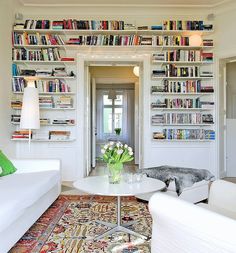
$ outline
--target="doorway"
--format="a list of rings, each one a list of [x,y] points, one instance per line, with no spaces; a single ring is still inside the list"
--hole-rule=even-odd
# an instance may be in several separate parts
[[[101,156],[101,147],[111,140],[115,142],[119,141],[128,145],[133,148],[135,155],[134,163],[139,165],[139,128],[136,128],[139,124],[139,78],[133,74],[133,65],[131,66],[99,66],[97,67],[93,66],[89,67],[91,90],[90,104],[91,112],[91,118],[90,122],[91,126],[91,168],[95,168],[99,159]]]
[[[220,134],[220,141],[219,146],[220,150],[220,165],[221,177],[236,177],[236,158],[235,154],[236,146],[236,93],[236,60],[234,56],[229,58],[221,59],[220,62],[220,76],[219,97],[220,105],[219,112],[220,110],[219,127],[219,131],[222,132],[222,137]]]
[[[120,141],[127,144],[132,147],[134,147],[134,87],[134,83],[127,84],[123,83],[124,84],[96,84],[96,126],[96,158],[101,156],[100,150],[102,145],[109,141]]]

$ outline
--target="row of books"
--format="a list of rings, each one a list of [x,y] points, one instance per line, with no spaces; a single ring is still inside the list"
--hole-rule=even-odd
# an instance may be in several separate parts
[[[13,77],[22,76],[28,76],[47,77],[54,77],[52,76],[59,77],[73,77],[76,75],[72,72],[74,71],[67,71],[65,67],[58,67],[51,69],[21,69],[17,64],[13,63],[12,66],[12,73]]]
[[[168,108],[181,109],[185,108],[187,109],[191,108],[195,108],[212,109],[214,106],[214,102],[210,101],[201,101],[200,98],[188,98],[180,99],[182,98],[177,98],[171,99],[166,98],[162,99],[157,99],[157,101],[150,104],[152,109],[164,108]]]
[[[140,45],[151,46],[155,46],[155,42],[154,37],[156,36],[151,36],[131,35],[86,35],[82,36],[79,36],[75,38],[70,38],[68,41],[64,42],[68,45],[78,45],[97,46],[135,46]]]
[[[154,86],[151,87],[151,92],[152,94],[159,93],[213,93],[214,91],[214,87],[210,85],[202,84],[201,80],[194,80],[180,81],[176,81],[164,80],[161,84]]]
[[[163,129],[163,131],[161,132],[154,132],[153,135],[153,139],[157,139],[176,140],[215,140],[215,132],[214,130],[194,129]]]
[[[165,113],[161,114],[156,114],[152,116],[152,124],[156,125],[167,124],[190,124],[194,125],[199,124],[214,124],[213,117],[213,115],[212,114],[192,113]]]
[[[71,92],[71,89],[69,85],[65,83],[61,80],[57,79],[48,81],[44,80],[39,80],[37,81],[37,85],[39,93],[52,92],[58,92],[58,93],[62,92],[66,93],[67,92]]]
[[[23,34],[15,32],[12,33],[12,38],[13,46],[16,45],[63,45],[65,44],[63,40],[60,35],[52,34],[48,34],[42,35],[38,33],[34,34],[29,34],[26,32],[23,33]]]
[[[154,53],[153,56],[152,55],[154,61],[175,61],[190,62],[213,61],[213,53],[209,52],[204,52],[201,50],[172,50],[174,51],[169,51],[157,53]]]
[[[188,36],[172,35],[159,35],[154,37],[156,41],[155,45],[160,46],[190,46],[189,42],[189,38]],[[211,39],[203,39],[202,41],[202,45],[200,46],[214,46],[213,40]]]
[[[211,71],[202,70],[199,66],[188,66],[190,67],[177,66],[173,64],[167,64],[166,66],[160,69],[156,69],[152,71],[152,75],[154,78],[157,77],[195,77],[213,77],[213,72]]]
[[[41,35],[38,33],[30,35],[25,32],[21,34],[14,32],[13,35],[13,45],[47,45],[79,45],[96,46],[100,45],[107,46],[123,45],[121,46],[129,45],[133,45],[133,46],[137,45],[160,46],[189,46],[189,37],[173,36],[159,36],[151,35],[153,36],[145,35],[79,35],[81,36],[71,38],[67,41],[63,40],[60,35],[53,35],[51,34]],[[213,46],[213,40],[203,40],[202,46]]]
[[[47,95],[49,96],[39,96],[39,107],[42,109],[49,109],[58,108],[62,108],[66,109],[73,108],[73,100],[71,96],[60,96],[55,102],[53,96]],[[11,108],[14,109],[21,109],[22,107],[22,102],[20,99],[16,99],[11,101]]]
[[[164,21],[163,22],[163,30],[211,30],[213,29],[213,25],[211,24],[205,24],[203,20],[196,21],[188,20],[190,21],[176,20],[166,20]]]
[[[75,120],[73,119],[56,119],[44,118],[40,118],[40,125],[66,125],[64,126],[69,125],[73,125],[75,124]],[[20,122],[21,115],[17,114],[12,114],[11,117],[11,122],[15,124],[19,124]]]
[[[13,47],[12,54],[13,60],[20,60],[39,61],[60,61],[61,59],[61,57],[58,49],[56,48],[50,48],[38,50],[27,50],[23,48],[18,49],[14,48]]]
[[[31,136],[32,140],[53,140],[51,141],[69,140],[70,138],[71,132],[69,131],[50,131],[46,132],[32,132]],[[12,139],[29,139],[29,132],[25,130],[21,130],[19,131],[14,131],[12,135]]]
[[[70,86],[62,81],[58,79],[54,79],[56,80],[49,80],[51,81],[45,80],[36,80],[35,83],[39,93],[52,92],[59,92],[57,93],[64,92],[71,92]],[[20,77],[18,78],[13,78],[12,81],[12,91],[15,92],[22,92],[24,91],[24,87],[26,87],[26,81],[24,78]]]
[[[28,19],[23,23],[15,23],[15,29],[48,29],[61,30],[65,29],[74,30],[125,30],[136,29],[136,27],[134,24],[126,23],[125,21],[113,20],[80,20],[74,19],[52,20],[54,21],[46,20],[36,20]],[[212,30],[214,25],[209,24],[205,24],[203,20],[194,21],[170,20],[166,20],[161,23],[163,24],[153,25],[150,27],[145,25],[137,27],[137,29],[144,30],[150,29],[155,30]]]

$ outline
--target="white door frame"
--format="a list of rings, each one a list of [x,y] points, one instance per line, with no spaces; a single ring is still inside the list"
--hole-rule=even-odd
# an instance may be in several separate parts
[[[94,78],[96,84],[109,84],[113,83],[115,84],[130,83],[134,84],[134,136],[135,154],[135,159],[134,157],[135,164],[139,164],[139,128],[138,130],[139,124],[139,82],[137,82],[137,78]]]
[[[216,81],[217,83],[216,91],[217,95],[217,99],[218,105],[216,111],[217,119],[216,117],[217,127],[216,125],[217,132],[216,136],[217,136],[217,156],[220,160],[223,157],[220,153],[220,145],[224,145],[224,164],[225,168],[220,168],[221,163],[218,159],[217,164],[218,178],[222,178],[227,176],[227,144],[226,139],[227,132],[226,128],[223,133],[224,137],[224,139],[223,143],[219,142],[220,136],[222,134],[219,130],[220,122],[224,121],[225,125],[226,123],[226,119],[221,117],[220,116],[220,107],[224,106],[225,110],[226,110],[226,81],[227,83],[225,69],[224,72],[223,82],[224,88],[224,103],[220,105],[220,95],[219,88],[220,82],[219,70],[221,61],[224,61],[232,57],[236,57],[235,51],[231,50],[230,50],[219,52],[216,58],[216,71],[215,71],[217,79]]]
[[[88,107],[89,99],[86,84],[87,86],[87,77],[88,65],[94,63],[98,63],[102,65],[110,64],[110,66],[115,65],[128,64],[132,65],[139,64],[143,71],[140,71],[144,74],[140,76],[139,97],[139,167],[143,169],[143,164],[145,148],[145,139],[149,138],[150,133],[147,129],[143,130],[144,123],[147,117],[150,121],[149,114],[143,114],[144,108],[149,108],[148,99],[144,100],[144,96],[150,96],[150,89],[144,89],[144,84],[150,84],[150,55],[141,54],[137,56],[137,53],[127,53],[123,55],[119,52],[110,52],[102,54],[91,53],[85,54],[78,54],[77,56],[78,64],[77,62],[78,84],[78,92],[77,97],[78,105],[77,112],[78,126],[77,128],[79,132],[78,135],[79,136],[78,140],[81,144],[78,150],[78,166],[80,170],[83,170],[78,173],[84,177],[87,176],[88,156],[88,148],[87,150],[88,142],[88,135],[90,134],[88,130],[87,120],[88,114]]]

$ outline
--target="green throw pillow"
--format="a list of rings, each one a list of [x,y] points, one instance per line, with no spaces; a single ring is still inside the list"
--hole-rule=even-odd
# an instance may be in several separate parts
[[[1,150],[0,151],[0,177],[2,177],[13,173],[16,172],[16,168],[15,167],[9,159],[5,156]]]

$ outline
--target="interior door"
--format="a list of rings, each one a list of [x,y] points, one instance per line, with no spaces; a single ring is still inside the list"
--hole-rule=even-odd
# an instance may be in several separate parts
[[[91,170],[91,136],[91,118],[90,116],[92,112],[91,103],[91,75],[89,71],[89,69],[87,69],[87,104],[88,108],[87,115],[87,124],[88,128],[87,137],[87,171],[87,177],[90,174]]]
[[[91,155],[92,159],[91,164],[94,169],[96,166],[96,144],[97,134],[96,117],[96,81],[93,77],[92,79],[91,88],[92,97],[91,98],[92,104],[91,102],[92,112],[91,119],[92,117],[91,136]]]
[[[226,74],[227,78],[226,95],[226,153],[227,151],[226,159],[227,173],[227,177],[236,177],[236,158],[235,154],[236,146],[236,130],[235,132],[236,126],[236,73],[236,63],[229,63],[228,65],[227,63]]]

